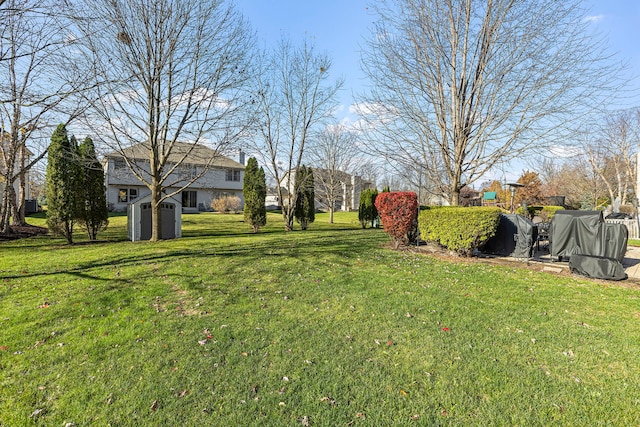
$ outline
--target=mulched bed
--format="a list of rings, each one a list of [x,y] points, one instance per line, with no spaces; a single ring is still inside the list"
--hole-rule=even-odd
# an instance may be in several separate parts
[[[46,228],[28,225],[26,226],[12,226],[10,232],[6,233],[0,233],[0,241],[4,241],[13,240],[32,237],[48,233],[48,229]]]

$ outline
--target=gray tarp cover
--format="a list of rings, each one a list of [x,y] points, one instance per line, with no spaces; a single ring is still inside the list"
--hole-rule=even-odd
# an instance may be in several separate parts
[[[627,248],[628,230],[624,224],[611,224],[605,223],[601,211],[557,211],[551,223],[550,232],[550,255],[559,259],[563,257],[570,257],[569,267],[571,271],[589,277],[605,279],[621,280],[627,277],[621,264]]]
[[[587,277],[614,280],[623,280],[628,277],[621,263],[617,260],[612,258],[575,254],[570,258],[569,267],[572,273],[579,274]]]
[[[537,229],[533,223],[528,219],[520,215],[514,214],[502,214],[499,223],[495,236],[488,240],[482,249],[485,253],[522,258],[527,258],[531,257],[534,243],[537,237]]]
[[[560,210],[555,213],[550,228],[550,253],[553,258],[570,257],[575,254],[612,258],[621,262],[626,251],[628,234],[626,227],[622,224],[605,224],[601,211],[574,211]]]

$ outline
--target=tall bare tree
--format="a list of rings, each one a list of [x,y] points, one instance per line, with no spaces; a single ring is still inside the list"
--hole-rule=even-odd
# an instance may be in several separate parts
[[[590,132],[587,144],[585,148],[588,161],[606,186],[611,203],[618,198],[622,204],[626,204],[631,193],[635,190],[636,182],[636,155],[640,141],[640,109],[635,109],[619,111],[607,115],[601,129]]]
[[[87,118],[95,136],[94,140],[121,155],[132,172],[150,190],[152,201],[152,240],[161,239],[160,205],[167,198],[180,192],[205,173],[218,155],[237,140],[250,121],[248,115],[250,100],[245,88],[251,76],[251,64],[254,45],[253,33],[242,17],[232,6],[221,0],[200,1],[196,0],[97,0],[86,3],[86,9],[76,12],[77,37],[84,46],[85,61],[83,65],[95,71],[94,79],[98,88],[86,100],[90,105]],[[208,157],[199,160],[203,165],[189,180],[172,181],[183,163],[192,155]],[[145,152],[145,158],[142,162],[131,154]],[[200,150],[203,145],[212,150]]]
[[[540,149],[565,141],[572,125],[604,102],[618,69],[607,56],[603,42],[593,37],[580,0],[382,0],[373,5],[379,19],[363,53],[362,66],[372,83],[372,89],[360,99],[360,110],[365,118],[371,149],[393,161],[411,161],[422,164],[431,181],[437,184],[453,205],[457,204],[461,188],[474,182],[499,163],[520,157],[535,148]]]
[[[82,83],[81,79],[68,80],[60,73],[62,52],[69,46],[69,41],[65,39],[64,24],[50,11],[58,2],[43,0],[7,0],[1,4],[0,12],[0,106],[0,180],[3,184],[2,199],[0,207],[0,232],[9,232],[11,221],[15,225],[25,225],[25,201],[28,171],[45,156],[48,139],[56,122],[52,126],[52,117],[60,112],[61,103],[77,90]]]
[[[316,190],[315,197],[325,201],[329,212],[329,223],[333,223],[335,209],[337,202],[346,197],[348,192],[346,188],[351,188],[350,192],[358,190],[351,187],[351,175],[358,165],[359,151],[357,144],[357,134],[342,125],[338,124],[329,126],[319,133],[309,151],[309,159],[313,168]],[[347,199],[342,201],[347,204]]]
[[[257,151],[264,157],[276,184],[277,193],[282,207],[285,230],[289,231],[293,230],[294,214],[297,196],[294,190],[295,175],[302,164],[302,159],[312,134],[328,117],[336,105],[336,94],[342,84],[342,79],[330,83],[329,76],[331,61],[327,55],[316,53],[313,45],[305,40],[301,46],[295,46],[284,38],[270,55],[265,57],[262,70],[257,80],[257,89],[259,109],[258,118],[258,136],[255,141]]]

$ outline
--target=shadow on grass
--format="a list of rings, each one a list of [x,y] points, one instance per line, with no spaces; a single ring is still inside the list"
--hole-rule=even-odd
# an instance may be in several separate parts
[[[51,270],[6,274],[0,274],[0,279],[21,279],[25,278],[67,274],[82,278],[104,281],[114,280],[114,277],[104,277],[104,270],[101,275],[92,275],[87,271],[110,267],[117,271],[124,267],[139,266],[161,261],[178,262],[184,260],[204,259],[214,257],[233,258],[237,269],[250,268],[255,263],[270,259],[292,258],[301,261],[312,262],[320,257],[331,257],[336,264],[348,264],[348,260],[359,256],[363,249],[379,246],[379,237],[373,234],[366,236],[359,230],[349,229],[333,229],[332,232],[287,232],[283,239],[272,240],[269,235],[283,234],[283,231],[273,230],[260,234],[231,232],[225,235],[204,233],[179,239],[174,242],[187,243],[193,239],[193,247],[174,250],[161,248],[153,243],[141,243],[131,244],[131,249],[126,252],[101,259],[81,262],[68,269]],[[71,251],[76,247],[91,245],[61,245],[55,249],[67,249]],[[105,241],[90,244],[109,246],[110,242]],[[162,252],[144,253],[148,250],[159,250]],[[203,237],[211,237],[213,241],[202,240]],[[138,276],[142,280],[150,275]],[[167,245],[172,241],[165,241]]]

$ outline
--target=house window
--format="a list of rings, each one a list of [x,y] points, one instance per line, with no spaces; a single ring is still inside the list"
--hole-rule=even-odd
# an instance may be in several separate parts
[[[187,164],[185,164],[180,167],[179,171],[182,176],[189,179],[194,178],[198,175],[197,165]]]
[[[138,196],[138,189],[134,188],[121,188],[120,190],[119,188],[118,198],[118,202],[121,203],[127,203],[137,198]]]
[[[114,169],[117,170],[122,170],[126,168],[127,167],[126,163],[124,159],[114,159]]]
[[[196,208],[197,206],[197,192],[195,191],[190,191],[184,190],[186,191],[182,191],[182,207],[185,208]]]
[[[240,170],[236,170],[228,169],[226,172],[225,180],[227,181],[231,181],[240,182],[240,178],[241,172]]]

